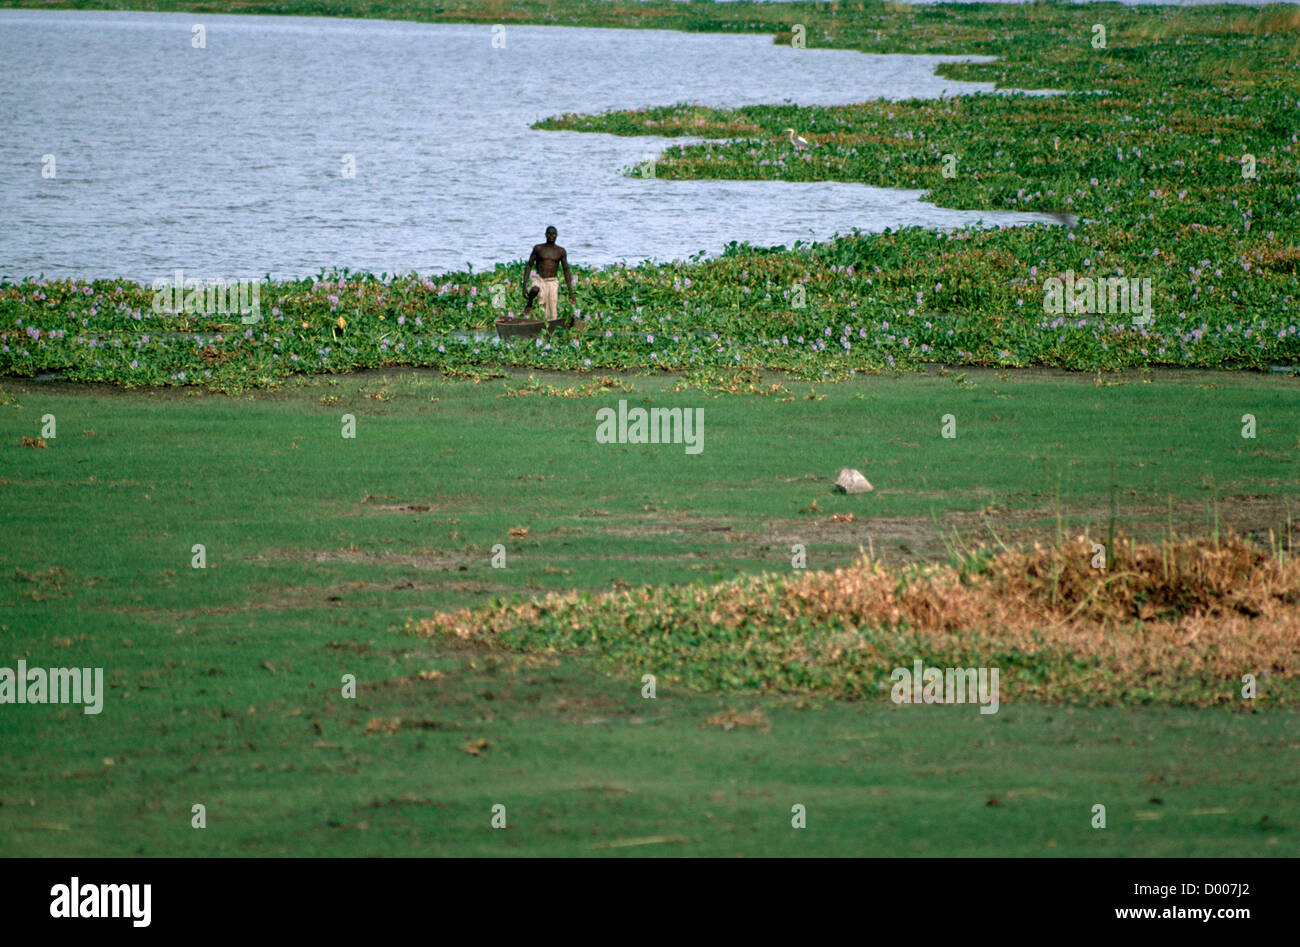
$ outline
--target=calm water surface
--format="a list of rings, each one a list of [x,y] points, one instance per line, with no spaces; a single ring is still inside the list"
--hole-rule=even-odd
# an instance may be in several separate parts
[[[688,102],[717,105],[768,103],[829,104],[992,91],[991,84],[956,82],[934,76],[935,65],[958,57],[878,55],[774,45],[769,37],[549,27],[508,27],[505,49],[493,48],[490,27],[316,18],[0,10],[0,276],[124,276],[148,282],[181,269],[197,277],[302,276],[324,268],[427,273],[522,259],[552,223],[575,261],[591,265],[716,253],[731,239],[771,245],[913,224],[944,229],[970,223],[1009,224],[1047,219],[1032,213],[945,210],[918,201],[919,193],[840,183],[673,181],[627,177],[622,172],[668,145],[670,140],[530,130],[530,124],[548,115]],[[192,47],[192,25],[206,29],[206,49]],[[44,155],[54,155],[56,178],[41,177]],[[344,155],[354,156],[355,177],[344,176]]]

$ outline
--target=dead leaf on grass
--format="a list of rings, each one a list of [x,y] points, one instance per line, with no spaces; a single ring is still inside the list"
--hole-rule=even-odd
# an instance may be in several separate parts
[[[771,723],[760,710],[754,710],[738,714],[732,707],[726,711],[716,714],[708,718],[705,722],[705,726],[719,726],[725,731],[729,731],[737,727],[756,727],[765,733],[771,731]]]
[[[656,844],[674,843],[681,844],[689,840],[681,836],[651,836],[645,837],[599,842],[592,844],[591,849],[608,849]]]

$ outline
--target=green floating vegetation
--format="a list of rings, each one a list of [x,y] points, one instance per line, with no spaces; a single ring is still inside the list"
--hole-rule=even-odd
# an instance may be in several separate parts
[[[1048,96],[986,94],[945,100],[717,109],[687,105],[546,119],[537,128],[712,139],[669,148],[654,164],[656,177],[852,182],[924,190],[927,199],[955,208],[1052,212],[1071,224],[936,232],[915,228],[877,234],[851,233],[820,244],[762,249],[737,240],[716,258],[578,271],[582,330],[537,340],[499,341],[491,328],[494,316],[518,310],[519,263],[497,265],[491,272],[394,276],[322,271],[315,279],[258,283],[255,314],[195,299],[195,312],[159,312],[151,288],[123,281],[28,281],[0,286],[0,374],[59,372],[71,379],[126,385],[200,385],[227,390],[274,385],[291,375],[408,364],[472,372],[486,366],[708,373],[781,369],[810,380],[937,363],[1098,371],[1149,365],[1253,370],[1300,362],[1297,315],[1300,106],[1300,12],[1293,8],[1128,8],[1048,4],[896,8],[881,4],[558,4],[452,4],[418,13],[374,3],[250,5],[247,12],[322,13],[448,21],[645,26],[772,33],[779,43],[803,23],[808,45],[871,51],[981,54],[998,60],[940,66],[943,76],[1059,93]],[[125,4],[124,9],[210,9],[213,5]],[[792,126],[814,146],[796,153],[784,130]]]

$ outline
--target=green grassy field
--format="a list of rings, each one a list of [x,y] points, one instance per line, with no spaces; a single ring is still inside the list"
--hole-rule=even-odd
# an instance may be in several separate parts
[[[517,375],[474,382],[406,372],[317,379],[239,399],[190,391],[140,392],[7,382],[0,411],[0,580],[7,585],[0,621],[7,666],[104,666],[109,690],[100,716],[66,706],[8,706],[0,719],[7,764],[0,778],[0,855],[23,854],[928,854],[1253,855],[1297,852],[1295,712],[1006,705],[997,713],[794,695],[688,691],[660,667],[657,699],[642,699],[640,675],[609,675],[591,655],[509,651],[404,634],[406,619],[520,593],[716,579],[790,567],[790,543],[806,542],[811,569],[846,563],[868,544],[897,561],[945,558],[952,544],[1104,530],[1113,460],[1121,527],[1134,533],[1236,527],[1248,531],[1284,530],[1296,487],[1296,378],[1213,374],[1122,375],[1105,386],[1075,374],[868,377],[826,386],[769,378],[786,390],[764,396],[669,390],[671,379],[630,375],[588,397],[558,397],[580,378]],[[595,409],[618,401],[705,409],[705,451],[689,457],[680,446],[595,445]],[[830,492],[836,469],[860,466],[877,490],[854,498]],[[58,427],[47,448],[20,447],[49,413]],[[506,805],[508,830],[489,828],[494,804]],[[208,829],[189,827],[194,803],[207,806]],[[807,830],[790,828],[792,805],[807,806]],[[1090,828],[1093,805],[1107,805],[1108,828]],[[1256,440],[1240,437],[1244,413],[1259,419]],[[357,675],[356,699],[340,696],[342,674]],[[957,418],[957,438],[940,437],[942,414]],[[356,439],[341,437],[342,414],[356,416]],[[206,546],[206,569],[191,568],[194,544]],[[491,567],[494,544],[506,547],[506,568]]]

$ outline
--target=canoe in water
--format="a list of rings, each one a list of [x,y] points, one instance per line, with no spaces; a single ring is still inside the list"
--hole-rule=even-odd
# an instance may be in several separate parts
[[[546,322],[541,320],[521,319],[509,317],[500,317],[495,320],[497,334],[500,338],[515,337],[538,337],[546,327]]]
[[[494,321],[499,338],[516,337],[538,337],[543,331],[567,327],[571,321],[571,317],[563,317],[552,320],[538,320],[507,317],[499,317]]]

